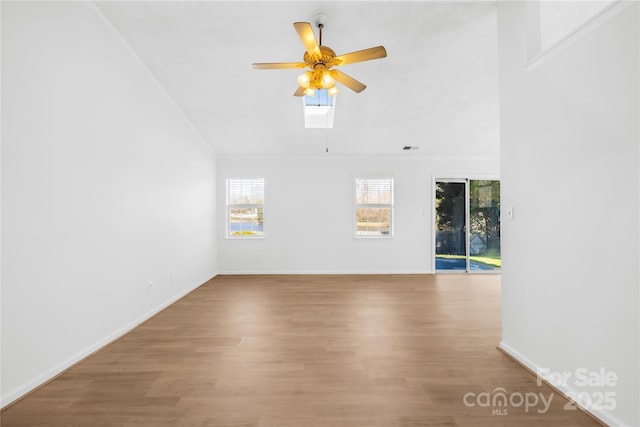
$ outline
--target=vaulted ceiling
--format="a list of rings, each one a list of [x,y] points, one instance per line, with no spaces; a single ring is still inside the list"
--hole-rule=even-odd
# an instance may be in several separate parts
[[[126,1],[122,2],[96,2],[97,6],[137,54],[218,156],[326,156],[327,145],[331,156],[359,156],[497,157],[499,153],[496,7],[494,2],[312,1],[283,2],[207,1]],[[317,14],[326,15],[328,20],[323,32],[323,43],[341,54],[384,44],[388,54],[387,58],[342,66],[341,70],[366,84],[368,88],[357,94],[342,86],[337,95],[334,129],[305,129],[301,98],[292,96],[300,70],[254,70],[252,62],[296,62],[302,60],[304,49],[292,25],[296,21],[312,22]],[[420,146],[418,150],[406,152],[401,149],[406,145]]]

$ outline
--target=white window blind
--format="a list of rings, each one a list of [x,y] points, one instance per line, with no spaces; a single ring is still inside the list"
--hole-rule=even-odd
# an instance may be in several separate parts
[[[393,178],[355,178],[355,237],[391,237],[393,234],[393,188],[394,182]]]
[[[264,235],[264,178],[231,178],[226,180],[227,190],[227,237],[260,237]]]

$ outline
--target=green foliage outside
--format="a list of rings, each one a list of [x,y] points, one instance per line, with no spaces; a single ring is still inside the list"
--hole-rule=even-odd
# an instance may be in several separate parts
[[[500,246],[500,182],[496,180],[469,180],[469,237],[478,236],[484,243],[484,249],[479,253],[472,254],[470,259],[500,268],[501,263]],[[464,212],[465,206],[465,199],[464,184],[440,182],[436,186],[436,224],[438,232],[438,244],[436,251],[438,257],[447,258],[464,258],[464,242],[466,229]]]
[[[469,184],[470,202],[470,223],[471,233],[481,236],[486,244],[486,248],[481,255],[488,258],[500,258],[500,181],[494,180],[470,180]]]

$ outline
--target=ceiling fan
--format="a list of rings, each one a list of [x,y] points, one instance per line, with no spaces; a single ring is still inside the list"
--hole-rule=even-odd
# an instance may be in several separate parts
[[[333,67],[386,57],[387,53],[383,45],[338,56],[331,48],[322,45],[322,30],[326,23],[326,16],[320,15],[315,18],[314,22],[319,29],[319,44],[316,40],[311,24],[307,22],[297,22],[293,24],[306,50],[303,57],[303,62],[267,63],[256,63],[252,64],[255,69],[277,69],[308,68],[309,70],[296,78],[299,86],[293,96],[314,96],[317,89],[327,89],[330,97],[339,92],[335,85],[335,80],[358,93],[363,91],[367,86]]]

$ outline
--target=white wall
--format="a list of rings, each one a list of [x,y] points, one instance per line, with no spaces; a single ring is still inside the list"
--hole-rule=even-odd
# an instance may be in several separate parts
[[[433,176],[446,177],[476,175],[499,175],[499,159],[341,158],[219,158],[218,163],[219,271],[224,274],[289,273],[428,273],[432,271],[432,190]],[[378,176],[393,176],[395,180],[395,236],[391,239],[353,239],[354,202],[353,187],[353,176]],[[225,238],[225,178],[261,176],[265,178],[265,239],[241,239]]]
[[[5,405],[135,325],[216,274],[215,158],[172,101],[97,10],[91,4],[76,2],[50,3],[2,2],[2,404]]]
[[[502,206],[513,206],[513,220],[502,221],[503,267],[502,272],[503,302],[503,348],[533,369],[543,369],[572,375],[561,387],[566,392],[585,392],[596,400],[606,392],[614,392],[615,409],[591,407],[592,412],[611,425],[640,425],[640,403],[639,236],[639,114],[639,15],[637,2],[632,6],[617,4],[617,13],[548,58],[543,58],[526,70],[525,2],[500,2],[498,7],[500,78]],[[601,368],[618,376],[617,384],[611,387],[582,386],[576,370],[581,368],[597,374]]]

